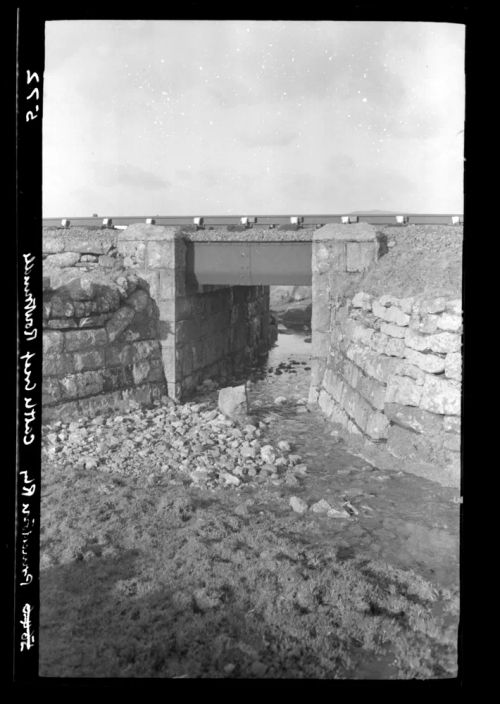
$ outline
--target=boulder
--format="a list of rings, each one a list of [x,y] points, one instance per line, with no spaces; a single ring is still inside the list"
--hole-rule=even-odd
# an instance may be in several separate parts
[[[218,407],[225,416],[233,420],[246,418],[248,413],[248,401],[246,385],[241,385],[234,387],[227,387],[220,389],[218,397]]]

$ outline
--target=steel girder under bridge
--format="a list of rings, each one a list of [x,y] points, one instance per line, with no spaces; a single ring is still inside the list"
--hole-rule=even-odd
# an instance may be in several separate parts
[[[311,285],[312,279],[311,263],[312,249],[312,241],[248,242],[234,242],[220,241],[214,242],[196,241],[191,243],[188,258],[188,268],[194,275],[200,285],[240,285],[244,286],[261,285]]]

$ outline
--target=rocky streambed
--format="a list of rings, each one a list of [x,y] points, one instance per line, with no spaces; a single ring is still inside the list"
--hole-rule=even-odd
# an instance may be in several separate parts
[[[383,472],[350,454],[319,415],[306,405],[307,361],[284,344],[249,384],[250,418],[238,424],[218,412],[216,383],[207,382],[192,402],[175,405],[168,401],[149,409],[134,407],[123,413],[46,426],[42,454],[40,675],[62,677],[290,678],[351,679],[448,678],[457,675],[458,579],[458,499],[455,493],[403,473]]]

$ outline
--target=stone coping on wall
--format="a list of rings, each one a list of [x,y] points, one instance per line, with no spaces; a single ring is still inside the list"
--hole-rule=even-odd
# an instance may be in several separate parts
[[[78,252],[84,254],[107,254],[117,244],[117,240],[120,235],[120,231],[108,228],[70,227],[72,228],[43,228],[42,237],[42,250],[44,255],[56,254],[66,252]]]

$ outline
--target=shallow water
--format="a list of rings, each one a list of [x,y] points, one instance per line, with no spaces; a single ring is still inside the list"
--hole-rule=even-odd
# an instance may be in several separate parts
[[[459,517],[458,492],[404,471],[404,461],[400,471],[383,471],[349,452],[343,442],[339,442],[331,427],[318,410],[296,403],[300,399],[307,400],[309,387],[311,346],[307,332],[290,331],[279,335],[277,344],[254,376],[249,386],[249,400],[252,412],[260,418],[267,418],[270,438],[288,440],[307,465],[308,473],[300,487],[286,488],[290,495],[298,495],[310,504],[323,498],[330,502],[349,500],[356,513],[350,520],[323,518],[322,541],[339,541],[341,554],[347,559],[364,556],[385,560],[396,567],[411,569],[442,586],[458,586],[459,562]],[[287,398],[287,403],[276,404],[275,399],[280,396]]]

